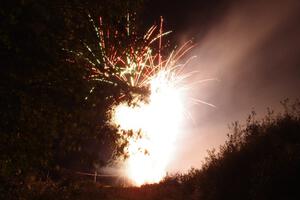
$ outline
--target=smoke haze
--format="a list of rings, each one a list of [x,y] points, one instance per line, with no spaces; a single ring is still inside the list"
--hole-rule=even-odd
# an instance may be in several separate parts
[[[228,129],[228,124],[237,120],[244,122],[249,113],[254,109],[259,117],[265,115],[267,106],[280,111],[280,101],[286,98],[294,99],[300,97],[300,53],[300,3],[294,0],[276,1],[258,1],[252,1],[226,4],[226,2],[215,8],[210,5],[206,8],[211,12],[202,14],[197,9],[201,10],[197,2],[190,14],[188,10],[181,10],[180,15],[187,17],[178,24],[179,32],[176,36],[182,41],[195,36],[197,45],[188,56],[198,56],[188,66],[188,71],[200,71],[193,80],[199,80],[209,78],[216,78],[221,81],[208,82],[197,85],[191,92],[195,97],[216,105],[216,109],[202,104],[187,108],[194,120],[187,119],[181,137],[178,141],[178,147],[175,158],[169,168],[170,171],[186,170],[192,167],[200,167],[208,149],[216,148],[224,143]],[[165,16],[166,22],[170,17],[171,25],[176,33],[176,16]],[[164,15],[164,12],[157,11],[159,15]],[[174,8],[180,8],[180,6],[174,4]],[[169,9],[172,9],[172,5],[168,3]],[[193,4],[188,6],[192,8]]]

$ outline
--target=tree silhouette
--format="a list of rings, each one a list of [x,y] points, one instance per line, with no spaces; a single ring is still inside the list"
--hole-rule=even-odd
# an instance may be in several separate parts
[[[107,123],[107,110],[112,101],[108,101],[104,98],[111,95],[118,98],[119,90],[125,88],[117,88],[113,89],[104,85],[99,85],[88,101],[84,100],[92,85],[83,79],[85,72],[80,63],[69,64],[66,60],[68,55],[61,48],[71,47],[75,49],[82,49],[82,40],[94,42],[95,37],[88,18],[88,13],[95,17],[102,15],[109,22],[117,20],[128,12],[134,12],[141,5],[141,1],[98,1],[94,0],[88,1],[75,0],[69,1],[48,1],[44,0],[38,1],[16,1],[2,1],[0,11],[1,18],[0,31],[1,62],[0,95],[0,119],[1,123],[0,130],[0,173],[1,185],[6,184],[13,190],[24,186],[25,182],[30,179],[47,180],[51,178],[59,180],[70,170],[91,170],[95,164],[100,166],[104,165],[110,157],[116,141],[115,129]],[[4,188],[4,193],[10,192]]]

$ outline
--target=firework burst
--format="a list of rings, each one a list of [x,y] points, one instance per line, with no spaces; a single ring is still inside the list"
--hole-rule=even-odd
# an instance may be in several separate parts
[[[129,13],[126,18],[127,22],[125,27],[117,28],[112,29],[103,25],[101,17],[99,19],[99,26],[96,26],[91,16],[89,18],[94,28],[98,38],[98,52],[94,51],[90,46],[84,44],[90,55],[87,56],[80,52],[68,50],[84,61],[84,65],[90,74],[86,78],[91,81],[96,81],[107,84],[114,85],[125,85],[136,93],[132,98],[131,103],[121,99],[129,93],[124,91],[120,95],[120,99],[111,109],[111,123],[117,127],[120,138],[119,144],[127,144],[124,150],[126,157],[122,162],[123,168],[127,177],[131,180],[134,185],[140,185],[146,183],[154,183],[159,181],[165,176],[167,167],[172,157],[174,150],[174,143],[180,131],[180,126],[184,112],[185,92],[188,86],[183,82],[194,73],[183,73],[183,69],[187,63],[179,64],[179,61],[183,55],[193,47],[191,41],[189,41],[179,48],[172,50],[166,57],[162,51],[164,48],[162,38],[171,32],[163,32],[163,19],[161,18],[159,26],[153,26],[140,38],[132,26]],[[147,98],[141,98],[141,91],[145,89],[148,91]]]

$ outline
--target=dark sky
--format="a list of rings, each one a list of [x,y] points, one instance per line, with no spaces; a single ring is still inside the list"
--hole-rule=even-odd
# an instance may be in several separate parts
[[[175,0],[174,1],[170,0],[146,0],[146,4],[145,8],[143,12],[143,20],[148,26],[159,20],[159,16],[163,16],[166,29],[174,31],[173,35],[174,37],[174,33],[178,38],[182,34],[188,35],[191,37],[199,37],[210,26],[221,17],[222,17],[228,8],[230,4],[227,2],[233,2],[226,0],[213,0],[209,1],[199,0],[187,0],[183,1]]]
[[[300,97],[300,1],[294,0],[269,0],[235,1],[218,0],[211,1],[191,0],[177,1],[149,0],[145,9],[144,23],[151,25],[153,21],[157,21],[160,15],[164,17],[166,29],[174,31],[173,36],[179,43],[194,37],[197,45],[188,56],[198,56],[187,67],[186,71],[200,71],[192,80],[199,80],[207,78],[216,78],[220,80],[199,85],[190,92],[192,96],[214,104],[218,108],[214,109],[204,105],[190,106],[186,109],[193,115],[193,120],[186,119],[185,130],[178,142],[179,148],[172,170],[185,169],[200,165],[207,149],[218,146],[223,143],[228,132],[228,124],[237,120],[244,122],[248,114],[254,109],[258,113],[258,118],[264,115],[268,106],[280,112],[280,101],[286,98],[294,99]]]

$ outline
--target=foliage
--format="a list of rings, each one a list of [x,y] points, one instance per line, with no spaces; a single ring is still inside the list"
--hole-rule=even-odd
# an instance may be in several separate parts
[[[192,169],[189,173],[182,175],[176,175],[173,179],[178,183],[173,185],[172,189],[173,193],[159,193],[160,196],[151,199],[255,199],[299,199],[300,195],[297,185],[300,175],[300,100],[291,105],[287,100],[282,102],[284,109],[284,113],[276,115],[269,108],[267,115],[261,120],[256,120],[254,111],[248,118],[245,125],[241,125],[236,122],[232,124],[231,131],[225,144],[220,147],[219,151],[210,151],[206,160],[201,169]],[[161,188],[166,188],[170,180],[168,179],[160,184]]]
[[[91,84],[83,79],[85,72],[79,64],[71,64],[66,61],[67,55],[61,48],[70,47],[77,49],[82,48],[82,40],[89,40],[94,43],[95,36],[87,14],[90,12],[95,18],[101,15],[106,18],[108,22],[117,20],[128,12],[133,12],[141,6],[141,0],[131,1],[99,1],[93,0],[89,1],[75,0],[70,1],[22,0],[2,1],[0,11],[1,18],[0,31],[1,63],[0,106],[1,110],[0,119],[1,123],[0,130],[0,178],[5,182],[10,181],[17,184],[22,184],[27,177],[34,177],[43,180],[47,180],[49,176],[55,179],[59,179],[59,174],[65,170],[91,170],[96,164],[99,166],[103,165],[109,160],[116,141],[115,129],[107,123],[107,108],[111,105],[111,101],[106,101],[105,97],[110,96],[118,97],[120,88],[113,89],[101,84],[87,102],[83,99],[89,94]]]

